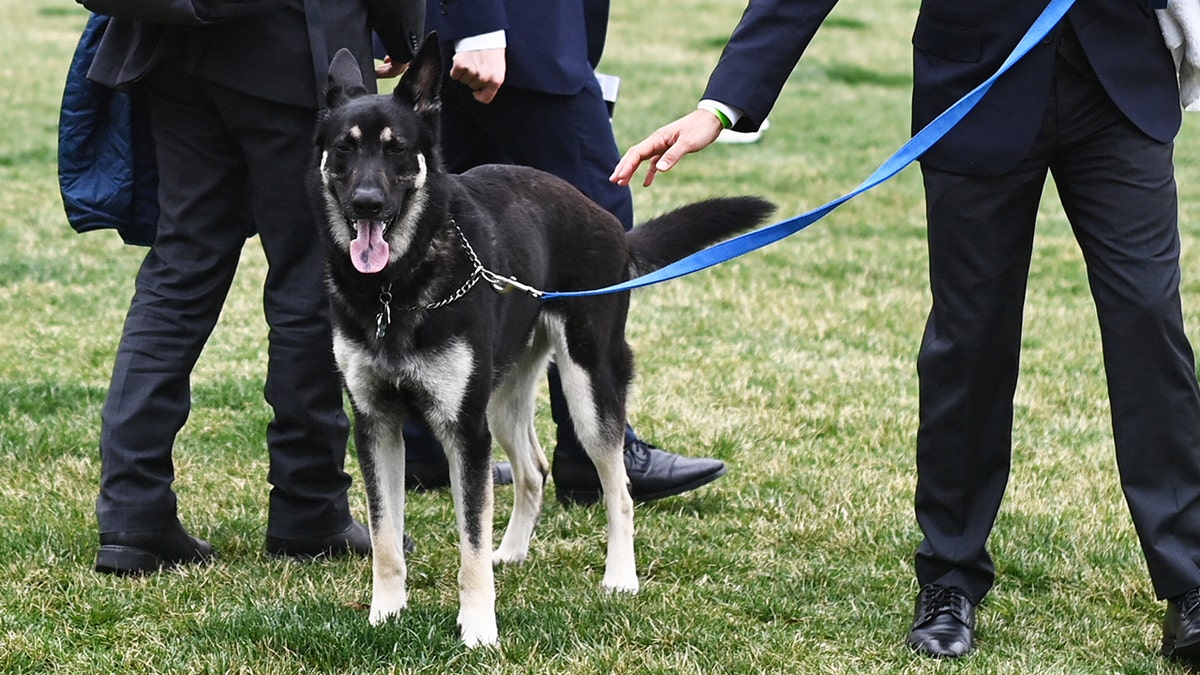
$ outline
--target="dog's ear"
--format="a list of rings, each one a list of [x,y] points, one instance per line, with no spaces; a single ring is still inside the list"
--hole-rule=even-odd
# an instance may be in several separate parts
[[[335,55],[330,65],[325,98],[327,108],[332,109],[339,107],[351,99],[368,93],[364,83],[363,76],[357,61],[349,50],[342,47]]]
[[[436,112],[440,107],[440,94],[442,70],[441,51],[436,31],[431,32],[424,40],[393,92],[394,98],[403,105],[410,107],[421,114]]]

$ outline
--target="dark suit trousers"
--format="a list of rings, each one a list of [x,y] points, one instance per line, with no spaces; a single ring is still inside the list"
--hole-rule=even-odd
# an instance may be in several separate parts
[[[592,80],[578,94],[567,96],[547,94],[510,86],[502,86],[494,100],[486,105],[473,100],[470,89],[460,83],[445,77],[442,94],[442,150],[447,168],[453,172],[462,172],[479,165],[494,163],[529,166],[555,175],[571,183],[592,200],[616,216],[628,231],[633,225],[632,195],[628,187],[615,185],[607,179],[620,158],[607,108],[598,84]],[[557,424],[556,453],[566,452],[582,458],[587,456],[575,435],[557,374],[551,366],[550,391],[552,413]],[[406,429],[406,441],[412,456],[426,456],[439,450],[429,431],[410,424]],[[633,432],[627,427],[626,440],[633,438]]]
[[[920,419],[917,441],[916,516],[924,534],[915,559],[918,582],[958,586],[978,602],[994,583],[994,567],[985,547],[1002,499],[1010,469],[1014,393],[1017,382],[1023,306],[1038,206],[1049,170],[1084,257],[1099,320],[1120,479],[1156,592],[1161,598],[1176,595],[1200,583],[1200,399],[1192,351],[1182,323],[1176,188],[1173,175],[1173,145],[1160,143],[1142,134],[1111,104],[1069,31],[1059,48],[1053,90],[1035,146],[1014,171],[997,177],[962,176],[923,167],[927,206],[932,305],[919,355]]]
[[[264,395],[274,413],[265,435],[270,458],[268,535],[292,538],[337,531],[350,523],[346,494],[350,480],[344,468],[348,424],[333,356],[320,241],[305,185],[316,111],[262,100],[163,67],[146,78],[146,90],[157,153],[161,215],[156,239],[141,267],[115,362],[111,387],[102,412],[101,450],[102,468],[97,513],[101,532],[153,529],[167,525],[177,516],[172,453],[175,438],[190,413],[190,374],[220,314],[247,237],[257,232],[269,265],[263,291],[263,306],[268,328],[268,361]]]

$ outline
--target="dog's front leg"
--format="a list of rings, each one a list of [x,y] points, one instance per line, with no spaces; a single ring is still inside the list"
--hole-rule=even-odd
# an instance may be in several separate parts
[[[392,424],[373,424],[374,418],[356,415],[356,444],[368,496],[369,520],[372,548],[372,597],[369,621],[376,626],[405,609],[407,604],[406,579],[407,572],[403,549],[405,496],[404,473],[405,452],[401,421],[397,420]]]
[[[442,438],[450,468],[451,488],[458,526],[461,564],[459,575],[460,607],[458,622],[463,643],[469,647],[498,644],[498,632],[495,611],[495,586],[491,558],[493,515],[493,484],[491,474],[491,438],[484,427],[469,440]]]

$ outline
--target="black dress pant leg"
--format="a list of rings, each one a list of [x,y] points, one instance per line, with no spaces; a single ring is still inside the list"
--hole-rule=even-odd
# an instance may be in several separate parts
[[[329,305],[324,284],[323,244],[318,229],[317,207],[310,200],[306,182],[311,169],[316,115],[315,110],[267,101],[211,84],[209,88],[247,164],[250,210],[269,266],[263,289],[263,308],[268,327],[268,362],[264,395],[274,414],[265,434],[270,458],[268,536],[290,539],[341,532],[351,523],[347,494],[351,479],[344,469],[349,426],[344,407],[341,382],[333,355]]]
[[[116,356],[110,388],[102,410],[100,447],[102,467],[97,515],[101,532],[154,530],[172,525],[177,517],[172,454],[175,438],[190,413],[190,373],[216,322],[235,273],[241,249],[249,228],[244,170],[237,148],[231,143],[219,114],[199,89],[174,76],[152,73],[145,85],[158,162],[160,216],[156,238],[137,275],[134,294]]]
[[[1017,380],[1025,291],[1032,249],[1035,218],[1046,175],[1046,166],[1031,162],[1010,174],[987,178],[949,174],[924,166],[932,304],[918,358],[920,413],[917,441],[916,518],[925,536],[916,553],[916,571],[919,584],[939,583],[960,588],[978,603],[994,582],[994,566],[985,546],[1000,505],[1009,475],[1014,397]]]
[[[1084,61],[1077,66],[1060,68],[1056,81],[1061,139],[1051,167],[1063,205],[1083,253],[1099,321],[1120,481],[1157,595],[1166,599],[1200,585],[1197,563],[1200,558],[1200,396],[1193,351],[1184,329],[1180,292],[1180,241],[1172,143],[1161,143],[1143,134],[1110,102]]]

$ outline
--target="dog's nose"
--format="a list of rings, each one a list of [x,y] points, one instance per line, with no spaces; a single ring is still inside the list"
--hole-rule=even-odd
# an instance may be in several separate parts
[[[384,207],[384,194],[381,188],[374,186],[361,186],[354,190],[351,201],[353,207],[357,215],[364,216],[376,216],[380,214]]]

